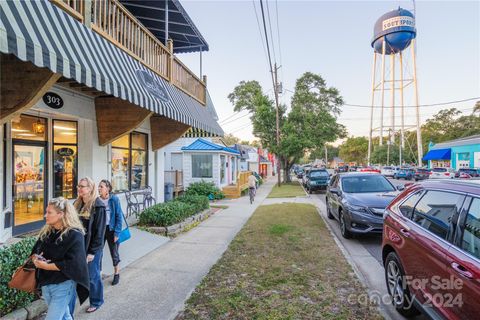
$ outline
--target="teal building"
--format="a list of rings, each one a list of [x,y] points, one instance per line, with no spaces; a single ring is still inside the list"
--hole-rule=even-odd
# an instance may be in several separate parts
[[[450,167],[456,170],[463,168],[480,168],[480,135],[471,136],[436,144],[430,143],[428,153],[423,158],[424,161],[428,161],[428,168],[439,167]]]

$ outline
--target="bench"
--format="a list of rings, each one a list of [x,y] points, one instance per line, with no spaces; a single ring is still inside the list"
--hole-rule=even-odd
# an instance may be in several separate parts
[[[152,188],[149,186],[145,186],[147,187],[137,190],[129,191],[125,191],[125,196],[127,203],[127,212],[126,214],[127,218],[135,214],[135,217],[138,218],[139,213],[145,209],[152,206],[156,204],[156,200],[152,194]]]

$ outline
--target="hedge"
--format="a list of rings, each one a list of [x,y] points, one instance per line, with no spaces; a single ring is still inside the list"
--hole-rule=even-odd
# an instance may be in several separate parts
[[[139,217],[139,224],[149,226],[159,226],[166,227],[178,223],[195,214],[210,207],[209,206],[209,202],[206,196],[193,195],[189,194],[178,198],[173,201],[157,204],[143,211]]]
[[[213,182],[209,182],[205,181],[201,180],[203,181],[193,183],[189,185],[189,187],[185,190],[185,194],[188,195],[199,195],[206,196],[213,200],[213,199],[217,200],[225,198],[225,196],[223,192],[218,188],[217,188]]]
[[[11,245],[0,249],[0,316],[2,316],[13,311],[18,308],[25,307],[31,302],[36,299],[36,295],[25,292],[9,288],[8,283],[11,279],[11,277],[14,272],[29,256],[36,241],[36,238],[30,237],[31,238],[26,238],[17,243]]]

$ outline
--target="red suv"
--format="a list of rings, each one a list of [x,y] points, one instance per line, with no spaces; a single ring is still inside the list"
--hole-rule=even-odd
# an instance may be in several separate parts
[[[412,185],[399,195],[386,209],[383,230],[382,254],[388,292],[397,311],[406,316],[413,316],[420,311],[434,319],[478,319],[480,312],[480,181],[461,181],[441,180]]]

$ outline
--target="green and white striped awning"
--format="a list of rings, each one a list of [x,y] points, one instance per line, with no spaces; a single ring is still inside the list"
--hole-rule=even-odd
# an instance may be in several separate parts
[[[208,98],[206,107],[153,72],[123,51],[46,0],[28,1],[10,1],[0,0],[0,53],[12,54],[24,61],[29,61],[40,67],[44,67],[87,86],[125,100],[161,115],[188,125],[198,130],[222,136],[223,131],[212,114],[213,104]]]

